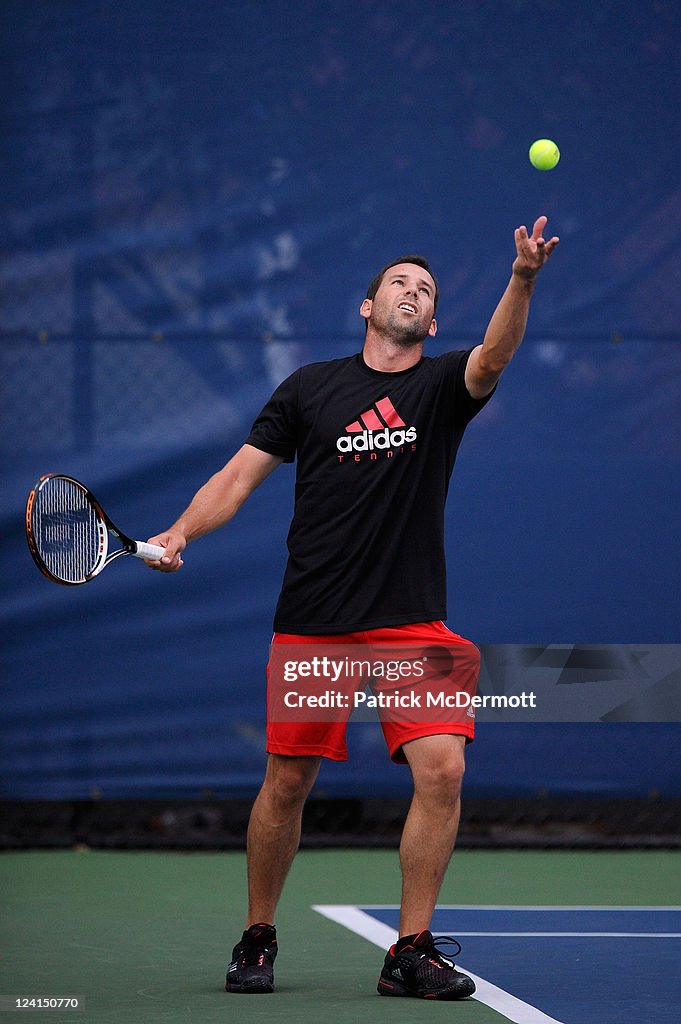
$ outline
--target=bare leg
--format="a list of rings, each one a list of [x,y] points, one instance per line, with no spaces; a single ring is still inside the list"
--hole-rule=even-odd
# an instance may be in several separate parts
[[[270,754],[263,786],[252,808],[247,835],[248,905],[247,928],[256,923],[274,923],[274,915],[286,878],[300,841],[302,813],[305,801],[316,778],[321,760],[318,756],[292,757]]]
[[[446,869],[454,847],[460,817],[460,791],[464,768],[464,737],[455,735],[436,735],[423,737],[405,744],[404,751],[411,770],[414,784],[414,794],[403,831],[400,850],[403,885],[400,921],[400,936],[417,933],[429,927]]]

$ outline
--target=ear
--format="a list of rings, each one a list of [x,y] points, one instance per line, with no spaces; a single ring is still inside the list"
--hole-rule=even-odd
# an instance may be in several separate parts
[[[365,298],[362,303],[359,310],[360,314],[363,318],[368,319],[371,314],[372,304],[372,300]]]
[[[431,336],[435,336],[437,332],[437,320],[433,319],[429,328],[428,334]]]

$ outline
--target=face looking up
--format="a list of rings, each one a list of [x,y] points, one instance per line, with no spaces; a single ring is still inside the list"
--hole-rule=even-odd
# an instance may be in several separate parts
[[[367,321],[370,329],[386,337],[394,343],[406,347],[423,342],[426,337],[435,335],[438,326],[434,318],[435,304],[435,283],[429,272],[415,264],[403,263],[387,268],[373,299],[366,298],[360,308],[360,313]]]

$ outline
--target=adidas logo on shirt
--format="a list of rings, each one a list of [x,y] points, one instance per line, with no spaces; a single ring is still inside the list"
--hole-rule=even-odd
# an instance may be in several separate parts
[[[409,444],[415,451],[417,435],[415,426],[408,427],[400,417],[389,398],[386,397],[378,401],[345,428],[345,433],[338,438],[336,443],[338,452],[343,454],[338,456],[339,461],[343,461],[345,454],[368,452],[375,461],[379,451],[391,458],[395,450],[402,449]],[[355,461],[360,461],[360,456],[355,454]]]

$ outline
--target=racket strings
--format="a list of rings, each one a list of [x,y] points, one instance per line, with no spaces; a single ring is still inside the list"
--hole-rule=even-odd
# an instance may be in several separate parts
[[[78,582],[94,570],[98,563],[102,548],[102,530],[99,515],[88,499],[87,494],[68,480],[53,477],[37,492],[32,515],[34,537],[41,557],[49,571],[58,578],[68,582]]]

